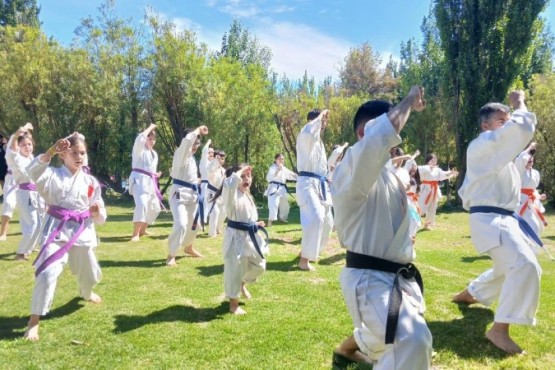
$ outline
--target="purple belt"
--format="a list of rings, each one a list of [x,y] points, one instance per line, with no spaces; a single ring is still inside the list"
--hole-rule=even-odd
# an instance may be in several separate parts
[[[64,256],[73,246],[85,228],[85,220],[90,218],[90,211],[88,210],[81,212],[53,205],[49,205],[47,212],[50,216],[61,220],[57,227],[48,237],[41,249],[34,263],[35,264],[43,254],[47,247],[59,234],[67,221],[71,221],[79,223],[79,228],[68,242],[54,253],[43,261],[37,269],[34,276],[37,276],[50,265]]]
[[[149,176],[153,180],[155,187],[154,185],[156,195],[162,205],[163,205],[163,197],[159,189],[158,178],[154,173],[137,168],[132,168],[132,172],[133,171]]]
[[[22,183],[20,184],[19,185],[19,189],[24,190],[33,191],[37,191],[37,188],[35,184],[33,183]]]

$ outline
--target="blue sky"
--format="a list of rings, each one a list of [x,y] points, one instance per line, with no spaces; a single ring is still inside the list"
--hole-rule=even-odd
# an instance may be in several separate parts
[[[174,22],[178,28],[187,28],[195,31],[199,41],[206,43],[212,49],[220,49],[222,35],[228,31],[233,18],[237,18],[265,45],[271,48],[273,53],[272,69],[293,79],[302,77],[305,70],[319,81],[328,76],[337,77],[338,69],[349,50],[367,41],[382,57],[382,61],[387,61],[390,55],[398,56],[401,42],[413,37],[420,39],[420,27],[423,17],[429,13],[430,0],[209,0],[116,0],[117,15],[140,23],[147,8],[151,7],[162,17]],[[74,36],[73,32],[82,18],[97,15],[101,0],[37,0],[41,8],[40,16],[43,32],[68,46]],[[549,20],[553,31],[555,21],[555,6],[552,2],[543,16]]]

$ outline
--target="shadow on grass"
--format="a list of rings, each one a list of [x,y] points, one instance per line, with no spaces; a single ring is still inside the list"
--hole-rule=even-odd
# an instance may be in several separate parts
[[[134,330],[146,325],[168,322],[177,322],[179,321],[191,323],[199,323],[208,322],[219,318],[228,312],[228,302],[222,302],[219,306],[212,308],[197,308],[189,306],[176,305],[157,311],[151,313],[145,316],[135,315],[118,315],[114,317],[115,324],[114,333],[119,334]]]
[[[16,253],[14,252],[9,252],[11,253],[0,254],[0,260],[14,260],[15,258]]]
[[[100,260],[99,263],[101,268],[122,267],[129,267],[152,268],[158,268],[166,266],[166,259],[157,259],[155,260],[127,260],[129,261],[121,260]]]
[[[332,265],[340,261],[345,261],[346,257],[346,253],[339,253],[334,255],[333,255],[323,259],[320,259],[318,263],[320,265]]]
[[[470,263],[481,260],[491,260],[491,258],[487,255],[481,255],[479,256],[469,256],[463,257],[461,258],[461,262],[468,263]]]
[[[485,338],[486,328],[493,321],[494,313],[489,309],[482,307],[473,307],[459,303],[458,307],[464,318],[450,321],[432,321],[427,323],[433,337],[433,344],[434,350],[439,351],[443,350],[452,352],[462,359],[480,359],[485,357],[499,359],[504,358],[508,355],[494,346]]]
[[[14,339],[22,337],[25,331],[29,317],[28,316],[22,317],[0,317],[0,340],[9,339]],[[57,318],[72,314],[84,306],[82,298],[76,297],[65,304],[56,308],[43,317],[41,317],[41,321]]]
[[[202,276],[208,277],[218,275],[222,275],[224,270],[223,264],[218,264],[220,265],[202,266],[197,266],[196,269],[199,270],[199,274]]]

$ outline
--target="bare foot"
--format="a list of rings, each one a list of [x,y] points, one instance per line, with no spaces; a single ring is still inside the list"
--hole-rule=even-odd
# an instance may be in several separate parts
[[[26,261],[29,260],[28,257],[27,257],[23,254],[16,254],[15,259],[16,260]]]
[[[244,298],[249,299],[252,297],[249,291],[247,290],[246,285],[245,283],[242,283],[241,290],[241,292]]]
[[[185,253],[190,256],[198,258],[200,258],[204,257],[201,253],[197,251],[191,245],[186,247],[185,248]]]
[[[176,266],[176,263],[175,256],[171,257],[173,256],[168,256],[167,258],[166,265],[169,266]]]
[[[0,235],[0,241],[6,241],[7,239],[7,235],[3,234],[5,235]]]
[[[147,230],[143,231],[141,234],[140,232],[140,236],[146,236],[144,235],[149,236],[150,236],[153,234]]]
[[[306,271],[316,271],[316,269],[311,265],[309,260],[305,258],[301,257],[301,258],[298,265],[301,270]]]
[[[280,221],[287,224],[289,222],[287,220],[281,219],[280,220]]]
[[[98,304],[102,302],[102,298],[98,295],[96,293],[92,292],[90,298],[87,300],[93,303]]]
[[[29,320],[27,330],[25,331],[24,338],[27,340],[31,341],[35,341],[39,340],[39,324],[40,316],[36,315],[31,315],[30,319]]]
[[[140,236],[138,235],[136,235],[132,237],[130,241],[133,242],[139,242],[140,240]]]
[[[456,303],[467,304],[473,304],[478,302],[478,300],[473,297],[468,291],[468,289],[466,289],[452,297],[452,302]]]
[[[347,361],[351,361],[356,363],[373,364],[372,360],[366,356],[366,355],[359,351],[358,350],[353,353],[349,353],[342,351],[339,347],[334,350],[334,362],[342,361],[341,357],[345,358]]]
[[[246,313],[246,311],[242,309],[239,305],[239,300],[237,299],[230,299],[230,313],[237,315],[245,315]]]
[[[486,334],[486,338],[495,346],[505,352],[512,355],[517,354],[524,354],[524,351],[509,337],[508,331],[498,330],[495,329],[495,324]]]

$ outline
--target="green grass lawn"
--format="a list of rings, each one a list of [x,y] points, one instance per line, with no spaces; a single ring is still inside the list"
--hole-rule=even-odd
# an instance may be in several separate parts
[[[341,295],[338,276],[344,262],[344,251],[340,249],[334,233],[314,273],[301,272],[296,267],[301,235],[298,208],[292,208],[289,224],[277,223],[270,229],[271,253],[268,257],[267,271],[257,283],[249,287],[253,297],[242,306],[249,314],[241,317],[228,314],[223,295],[223,260],[221,254],[221,237],[211,239],[201,232],[195,246],[206,258],[179,258],[177,268],[166,267],[167,237],[171,228],[171,214],[163,214],[150,230],[155,234],[137,243],[129,242],[132,226],[132,204],[121,203],[108,209],[109,219],[98,231],[101,241],[97,254],[104,275],[95,291],[105,300],[98,306],[78,299],[75,280],[67,268],[60,277],[51,313],[41,322],[40,341],[32,343],[22,339],[28,318],[33,279],[33,269],[30,262],[13,261],[14,253],[21,236],[17,222],[11,223],[8,241],[0,243],[0,369],[88,368],[125,369],[137,368],[238,369],[330,369],[332,351],[352,330],[352,324]],[[433,369],[555,369],[555,265],[543,252],[539,257],[543,272],[541,299],[535,327],[513,327],[512,336],[529,354],[519,357],[506,356],[486,341],[483,335],[493,319],[492,309],[479,305],[460,307],[450,302],[452,295],[464,288],[469,281],[491,265],[489,258],[477,255],[469,239],[468,215],[462,212],[439,212],[437,230],[418,233],[417,242],[417,264],[425,280],[427,309],[426,318],[433,335],[435,355]],[[553,226],[549,226],[543,236],[548,248],[555,254]],[[551,225],[555,225],[555,213],[547,215]],[[265,217],[268,211],[260,209],[260,216]]]

